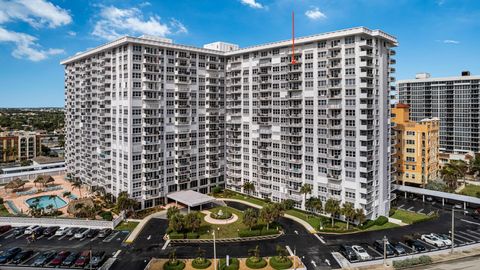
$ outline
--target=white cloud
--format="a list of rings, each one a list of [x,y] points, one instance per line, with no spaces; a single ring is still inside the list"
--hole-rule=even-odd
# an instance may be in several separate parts
[[[46,26],[50,28],[54,28],[72,23],[72,19],[68,11],[45,0],[14,0],[12,1],[0,0],[0,23],[5,23],[15,21],[22,21],[27,23],[36,28],[40,28]]]
[[[252,8],[261,9],[265,7],[260,3],[255,0],[241,0],[241,3],[248,6]]]
[[[132,35],[144,34],[163,37],[170,34],[187,33],[188,31],[186,27],[180,22],[174,19],[167,23],[163,23],[160,21],[160,17],[154,15],[147,18],[144,18],[141,11],[137,8],[122,9],[112,6],[108,6],[106,7],[101,7],[101,11],[99,15],[100,19],[95,25],[92,34],[93,35],[104,39],[111,40],[127,34]]]
[[[42,50],[36,42],[37,38],[27,34],[23,33],[15,32],[7,30],[0,26],[0,42],[6,42],[15,44],[15,48],[12,52],[12,56],[17,58],[22,59],[26,58],[32,61],[40,61],[45,59],[51,55],[55,55],[64,53],[64,49],[52,49]]]
[[[322,13],[318,7],[314,7],[311,9],[306,11],[305,14],[308,18],[313,20],[326,19],[327,17],[323,12]]]
[[[436,41],[441,42],[445,44],[460,44],[460,41],[448,39],[444,39],[446,40],[438,40]]]
[[[73,37],[74,37],[78,34],[77,33],[73,31],[69,31],[67,32],[68,36]]]

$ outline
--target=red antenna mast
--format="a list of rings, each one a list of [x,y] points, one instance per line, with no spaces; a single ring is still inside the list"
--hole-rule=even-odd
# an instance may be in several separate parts
[[[295,57],[295,40],[294,23],[294,11],[292,11],[292,58],[291,62],[292,64],[296,64]]]

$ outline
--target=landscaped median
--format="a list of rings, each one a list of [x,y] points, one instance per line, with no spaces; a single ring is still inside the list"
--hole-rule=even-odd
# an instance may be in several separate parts
[[[392,208],[390,212],[390,217],[401,221],[406,224],[413,224],[434,219],[438,217],[437,213],[433,213],[430,215],[414,212],[401,209]]]

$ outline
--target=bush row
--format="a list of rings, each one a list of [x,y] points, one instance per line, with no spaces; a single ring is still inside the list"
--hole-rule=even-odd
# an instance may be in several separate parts
[[[267,229],[259,230],[253,230],[243,229],[245,230],[240,230],[238,234],[239,237],[249,237],[262,236],[278,234],[278,232],[276,229],[272,229],[266,230]]]
[[[418,265],[424,265],[432,263],[432,258],[426,255],[423,255],[419,257],[395,261],[393,263],[394,268],[396,269],[400,269],[407,268]]]

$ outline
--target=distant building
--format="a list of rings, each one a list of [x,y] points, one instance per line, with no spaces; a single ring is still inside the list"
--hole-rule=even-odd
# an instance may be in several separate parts
[[[396,178],[397,184],[421,186],[425,186],[428,182],[437,178],[439,169],[439,118],[425,119],[418,122],[410,121],[409,110],[409,106],[404,104],[399,103],[392,110],[392,123],[394,123],[394,128],[395,159]]]
[[[32,132],[20,131],[16,131],[14,132],[4,132],[0,133],[0,162],[11,162],[31,159],[36,157],[40,150],[40,145],[37,138],[36,133]]]
[[[471,76],[469,71],[463,71],[461,76],[441,78],[431,78],[429,73],[421,73],[417,74],[415,79],[405,80],[398,81],[399,102],[410,105],[411,120],[416,121],[427,118],[436,117],[440,117],[440,149],[442,152],[457,153],[464,153],[471,151],[476,153],[480,152],[480,76]]]

